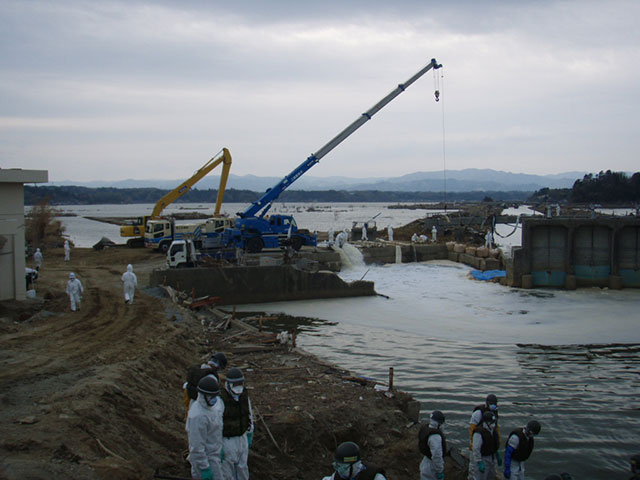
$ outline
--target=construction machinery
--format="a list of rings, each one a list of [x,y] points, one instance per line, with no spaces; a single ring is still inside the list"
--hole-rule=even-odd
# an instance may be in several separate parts
[[[234,227],[224,231],[222,242],[224,246],[232,246],[254,253],[259,252],[264,248],[276,248],[286,246],[290,246],[297,250],[304,245],[316,245],[317,238],[306,230],[299,230],[295,221],[292,216],[284,215],[276,215],[266,216],[273,203],[282,193],[286,189],[331,151],[346,139],[409,86],[431,69],[437,70],[443,66],[432,59],[430,63],[424,67],[403,84],[399,84],[396,88],[316,152],[310,156],[277,184],[269,189],[243,212],[238,213],[239,218],[235,220]]]
[[[145,235],[148,223],[158,221],[162,222],[163,226],[162,231],[166,226],[170,231],[169,220],[159,220],[162,212],[166,207],[188,192],[195,184],[220,164],[222,164],[222,169],[214,214],[214,218],[219,217],[231,165],[232,161],[231,156],[227,148],[223,148],[219,155],[213,157],[199,169],[188,179],[183,182],[177,187],[165,195],[157,201],[150,216],[143,216],[131,221],[127,222],[120,227],[120,233],[121,237],[128,237],[127,245],[131,247],[143,246],[145,243]],[[157,232],[157,227],[155,224],[153,230]]]

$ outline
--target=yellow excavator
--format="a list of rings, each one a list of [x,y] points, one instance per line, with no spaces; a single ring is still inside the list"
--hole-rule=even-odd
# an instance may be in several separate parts
[[[165,208],[190,190],[192,186],[205,176],[216,167],[222,163],[222,169],[214,213],[214,217],[219,217],[227,182],[232,161],[231,156],[227,148],[223,148],[220,154],[213,157],[202,167],[198,170],[188,179],[158,200],[150,216],[143,216],[126,222],[120,226],[120,236],[128,238],[127,243],[129,247],[144,247],[144,237],[147,221],[151,219],[159,218],[162,212]]]

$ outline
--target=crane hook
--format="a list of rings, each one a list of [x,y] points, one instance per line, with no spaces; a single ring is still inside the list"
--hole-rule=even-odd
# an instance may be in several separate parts
[[[435,90],[434,94],[435,96],[435,101],[438,102],[439,100],[440,92],[439,90]]]

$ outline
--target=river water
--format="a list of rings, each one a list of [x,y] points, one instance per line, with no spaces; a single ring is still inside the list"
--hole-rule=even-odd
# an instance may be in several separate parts
[[[298,345],[322,358],[382,382],[387,382],[389,366],[395,368],[394,387],[411,393],[422,402],[422,416],[436,408],[445,412],[447,438],[462,450],[468,442],[468,423],[473,405],[481,403],[489,392],[499,397],[501,431],[505,435],[534,417],[542,423],[542,431],[536,440],[536,450],[527,464],[527,479],[541,480],[551,473],[570,472],[574,479],[628,479],[629,456],[640,451],[640,290],[579,289],[575,291],[514,289],[467,279],[469,267],[445,261],[381,266],[363,266],[353,259],[352,268],[340,274],[347,281],[363,278],[375,282],[376,291],[387,296],[321,300],[238,306],[239,310],[277,312],[314,319],[299,326]],[[300,226],[320,230],[349,228],[352,221],[365,221],[377,214],[378,228],[403,225],[427,213],[423,210],[391,210],[380,204],[315,206],[287,204],[278,213],[293,213]],[[89,246],[100,238],[103,224],[74,217],[61,217],[77,246]],[[111,206],[63,207],[77,213],[98,216],[142,215],[152,206]],[[518,245],[518,228],[504,246]],[[116,226],[106,235],[119,242]],[[505,233],[514,229],[504,226]]]

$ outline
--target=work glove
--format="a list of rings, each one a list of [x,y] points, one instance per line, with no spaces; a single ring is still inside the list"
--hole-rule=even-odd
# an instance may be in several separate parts
[[[477,463],[478,470],[480,473],[484,473],[486,469],[485,464],[483,461],[481,461]]]
[[[445,477],[444,472],[441,472],[436,475],[437,480],[444,480]]]
[[[495,454],[497,461],[498,466],[502,466],[502,458],[499,452],[497,451]]]
[[[511,474],[510,468],[506,467],[505,468],[503,474],[505,479],[509,479]]]
[[[251,448],[252,446],[253,432],[248,432],[247,435],[248,444],[248,448]]]
[[[223,463],[225,458],[225,452],[223,448],[221,451],[220,458],[220,462]]]
[[[201,471],[201,480],[214,480],[213,472],[212,472],[211,468],[207,468]]]

